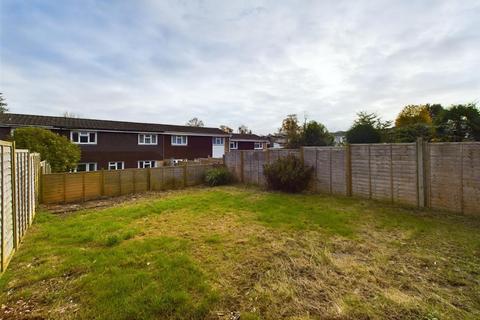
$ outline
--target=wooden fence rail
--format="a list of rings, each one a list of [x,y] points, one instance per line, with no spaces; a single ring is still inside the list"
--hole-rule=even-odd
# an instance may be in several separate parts
[[[5,270],[10,260],[18,246],[26,231],[33,221],[35,214],[35,210],[38,203],[38,195],[40,160],[40,155],[35,153],[29,153],[28,150],[17,150],[12,142],[0,141],[0,197],[1,219],[1,272]]]
[[[314,178],[311,187],[312,191],[385,200],[393,202],[447,210],[480,216],[480,142],[442,143],[426,143],[420,140],[415,143],[383,144],[358,144],[341,147],[306,147],[296,150],[232,151],[225,155],[225,164],[240,181],[253,184],[264,185],[263,165],[288,154],[295,154],[315,169]]]
[[[115,196],[148,191],[156,191],[172,189],[201,184],[203,181],[203,176],[206,170],[215,166],[215,164],[193,164],[195,165],[172,166],[159,167],[155,168],[135,169],[116,170],[88,172],[41,174],[41,202],[46,204],[76,202],[89,200],[109,196]]]

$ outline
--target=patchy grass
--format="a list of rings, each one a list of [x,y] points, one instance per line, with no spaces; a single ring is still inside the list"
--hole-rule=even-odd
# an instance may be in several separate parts
[[[56,215],[46,212],[39,213],[23,244],[0,281],[3,318],[62,319],[240,319],[361,319],[376,318],[401,319],[480,319],[480,224],[477,219],[430,211],[425,211],[358,199],[312,195],[289,195],[235,187],[222,187],[210,189],[191,189],[129,202],[105,209],[89,209],[65,215]]]

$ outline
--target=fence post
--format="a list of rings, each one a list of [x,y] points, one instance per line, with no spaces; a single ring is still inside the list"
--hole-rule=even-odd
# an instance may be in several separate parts
[[[303,165],[304,163],[304,147],[302,147],[304,146],[300,147],[300,159]]]
[[[424,145],[422,137],[419,137],[416,142],[417,164],[417,184],[418,202],[418,206],[421,207],[425,207],[425,192],[424,181],[425,177],[424,158]]]
[[[66,203],[66,174],[64,171],[63,176],[63,202]]]
[[[1,171],[0,184],[1,192],[0,196],[2,201],[1,202],[1,271],[3,272],[5,268],[5,226],[4,211],[5,205],[4,196],[5,192],[4,183],[4,150],[5,146],[4,145],[0,145],[0,173]]]
[[[16,159],[15,146],[15,142],[13,142],[12,145],[11,152],[12,150],[11,157],[11,175],[12,177],[11,181],[12,195],[12,204],[13,224],[14,248],[16,249],[18,245],[18,235],[17,224],[16,203],[17,196],[16,195]],[[3,172],[3,167],[2,170]]]
[[[351,150],[351,146],[350,144],[346,144],[345,149],[345,168],[346,188],[346,195],[348,196],[352,196],[352,171]]]

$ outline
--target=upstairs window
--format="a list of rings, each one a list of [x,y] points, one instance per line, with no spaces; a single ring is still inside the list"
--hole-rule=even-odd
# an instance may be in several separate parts
[[[138,161],[138,168],[155,168],[156,166],[156,161],[154,160],[140,160],[142,161]]]
[[[263,149],[263,143],[259,142],[255,142],[254,145],[254,149]]]
[[[138,137],[138,144],[141,145],[157,145],[157,134],[139,134]]]
[[[224,138],[222,137],[213,137],[213,145],[224,145]]]
[[[171,145],[174,146],[186,146],[188,142],[187,136],[183,136],[176,135],[172,136],[171,137]]]
[[[109,162],[108,167],[109,170],[120,170],[124,169],[124,162],[122,161],[117,161],[113,162]]]
[[[230,144],[230,150],[237,150],[238,148],[238,142],[236,141],[231,141]]]
[[[96,144],[97,142],[97,133],[95,132],[81,131],[71,131],[70,136],[71,141],[76,144]]]

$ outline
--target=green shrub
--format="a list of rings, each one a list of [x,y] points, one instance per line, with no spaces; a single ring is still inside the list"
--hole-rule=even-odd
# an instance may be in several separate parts
[[[306,189],[312,178],[314,169],[310,166],[306,166],[301,160],[293,155],[289,155],[286,157],[277,159],[276,161],[271,164],[264,164],[264,175],[269,189],[278,190],[291,193],[295,193],[300,192]]]
[[[205,183],[210,186],[214,186],[225,185],[230,183],[233,181],[233,177],[231,173],[229,172],[227,168],[223,167],[217,167],[208,170],[205,175]]]

